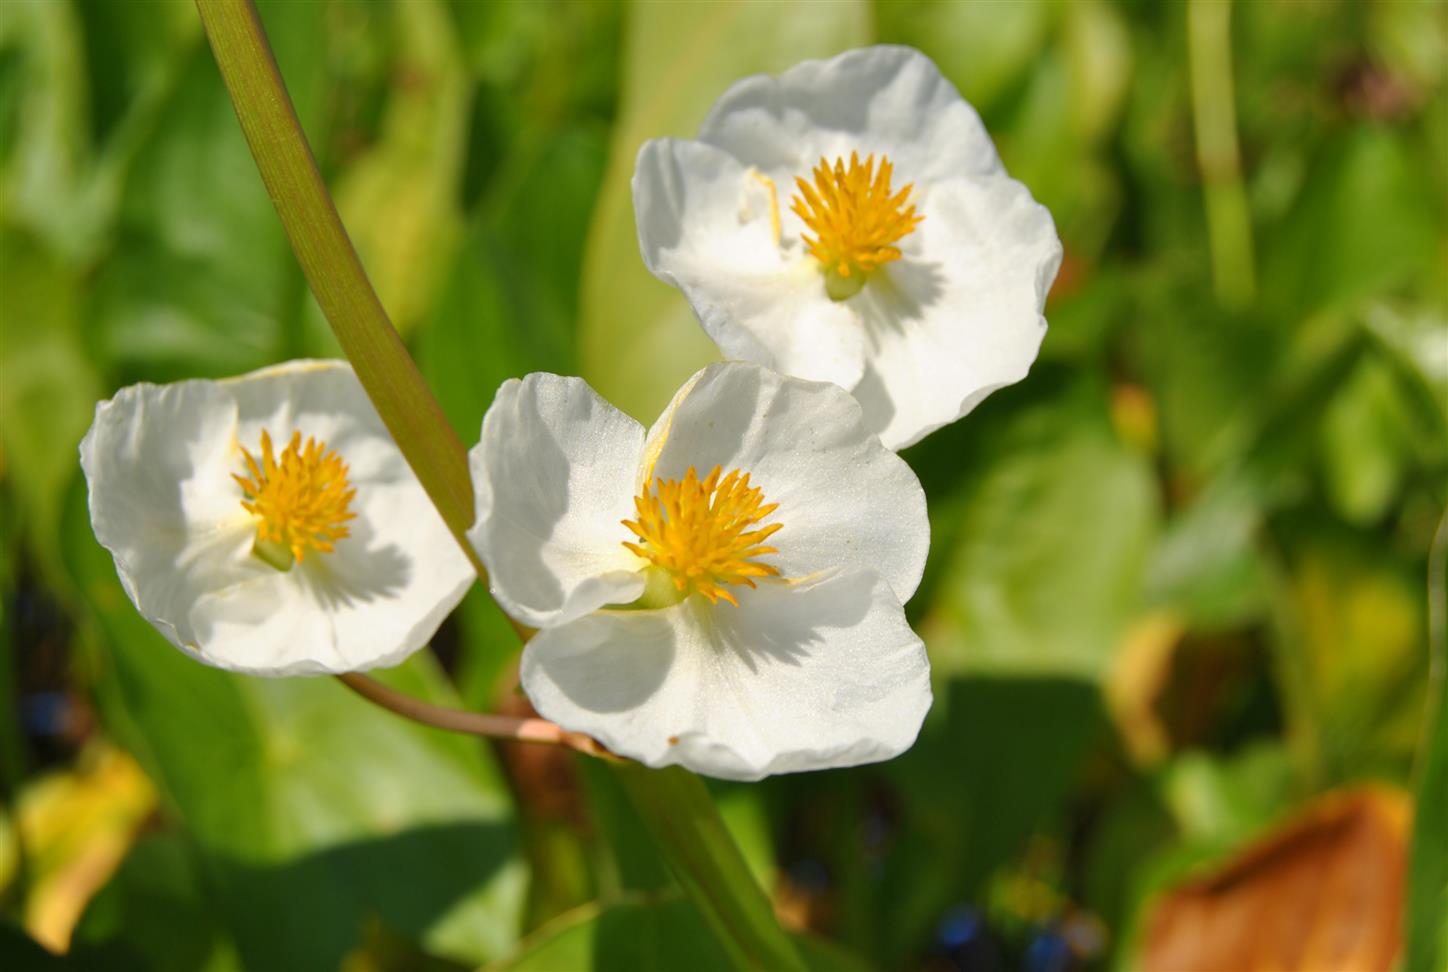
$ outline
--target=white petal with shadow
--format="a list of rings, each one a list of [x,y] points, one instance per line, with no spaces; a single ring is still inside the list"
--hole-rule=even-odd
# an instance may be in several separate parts
[[[363,669],[393,663],[426,643],[472,582],[472,568],[389,437],[348,364],[334,361],[297,361],[231,379],[130,386],[97,407],[96,419],[81,447],[95,533],[114,556],[121,583],[141,613],[174,644],[210,665],[265,675],[313,674]],[[252,555],[257,521],[240,506],[244,494],[232,477],[243,469],[243,445],[256,455],[263,427],[279,452],[294,432],[323,441],[349,464],[349,482],[356,488],[350,532],[330,555],[313,550],[289,571],[278,571]]]
[[[605,611],[539,633],[525,648],[521,672],[524,689],[540,712],[568,729],[592,735],[614,751],[655,767],[676,764],[716,777],[751,781],[775,773],[856,765],[891,758],[912,745],[931,700],[928,658],[889,586],[869,571],[852,571],[809,586],[768,585],[742,594],[740,607],[710,606],[698,596],[661,611]]]
[[[878,270],[860,293],[847,301],[864,331],[868,359],[863,379],[854,389],[871,427],[890,448],[899,449],[964,416],[992,391],[1025,377],[1047,329],[1042,310],[1061,258],[1061,246],[1048,211],[1017,180],[998,176],[987,179],[957,179],[931,186],[923,207],[927,217],[908,241],[903,258]]]
[[[656,138],[641,148],[633,180],[637,227],[643,261],[658,278],[683,290],[702,326],[726,357],[759,362],[782,372],[852,387],[864,368],[862,336],[848,309],[827,297],[820,268],[799,243],[798,218],[786,211],[790,185],[777,186],[786,246],[782,247],[774,239],[768,191],[744,165],[725,153],[699,142]]]
[[[493,594],[505,611],[526,625],[541,627],[563,623],[607,604],[632,602],[644,591],[639,559],[622,545],[631,535],[621,522],[634,516],[633,496],[644,436],[641,425],[599,397],[582,379],[540,373],[505,382],[484,418],[480,441],[469,454],[477,505],[477,521],[468,535],[489,571]]]

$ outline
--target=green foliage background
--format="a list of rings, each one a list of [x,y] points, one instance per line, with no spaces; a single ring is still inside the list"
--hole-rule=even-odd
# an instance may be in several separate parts
[[[1027,379],[906,453],[928,490],[934,540],[924,586],[908,608],[933,657],[937,701],[916,748],[891,764],[713,789],[764,886],[808,903],[819,966],[940,967],[940,921],[964,904],[988,920],[1001,963],[1016,967],[1042,929],[1070,915],[1098,918],[1106,936],[1086,965],[1128,965],[1142,903],[1153,889],[1240,846],[1311,795],[1364,778],[1423,788],[1414,860],[1410,969],[1448,962],[1448,730],[1427,720],[1443,693],[1442,515],[1448,495],[1448,13],[1442,3],[1263,0],[1234,6],[1224,72],[1207,70],[1210,38],[1185,5],[1143,2],[487,3],[464,0],[273,0],[259,5],[284,76],[329,185],[380,295],[463,440],[469,444],[500,380],[538,370],[579,374],[646,422],[712,351],[678,294],[649,277],[637,255],[628,179],[644,138],[692,134],[712,100],[739,76],[878,41],[912,44],[932,57],[983,115],[1009,168],[1054,212],[1067,252],[1040,361]],[[545,782],[567,806],[551,809],[484,745],[405,724],[324,680],[264,681],[208,670],[172,651],[133,611],[89,528],[75,448],[98,400],[131,382],[233,374],[291,357],[337,355],[262,187],[190,3],[8,0],[0,5],[0,564],[0,741],[6,807],[76,757],[26,729],[24,699],[57,690],[98,713],[94,732],[131,752],[161,795],[160,809],[76,926],[72,967],[191,969],[716,967],[722,960],[689,905],[677,896],[614,780],[583,759]],[[449,704],[492,707],[518,648],[497,610],[476,590],[428,652],[385,676],[390,683]],[[1194,121],[1234,105],[1240,165],[1202,164]],[[35,868],[9,826],[0,905],[18,922]],[[1167,659],[1157,690],[1142,699],[1131,674],[1153,656]],[[1124,713],[1134,699],[1156,715],[1154,743]],[[43,957],[5,924],[0,949]]]

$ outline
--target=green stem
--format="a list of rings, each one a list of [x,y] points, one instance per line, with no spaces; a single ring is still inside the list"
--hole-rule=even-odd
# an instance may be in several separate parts
[[[281,78],[261,24],[251,0],[196,0],[202,23],[251,151],[311,290],[379,414],[432,501],[482,577],[487,575],[464,534],[473,522],[473,492],[465,451],[399,338],[368,279],[322,179]]]
[[[1428,623],[1429,657],[1428,698],[1423,737],[1415,764],[1416,808],[1409,868],[1407,906],[1405,910],[1405,941],[1402,969],[1448,969],[1448,680],[1444,662],[1448,652],[1448,509],[1441,517],[1429,552],[1428,579]]]
[[[316,299],[377,410],[425,489],[483,578],[486,574],[465,535],[473,520],[473,495],[466,454],[388,319],[351,244],[311,154],[251,0],[196,0],[202,23],[257,166]],[[624,763],[617,770],[676,876],[738,966],[751,968],[796,969],[804,967],[699,779],[681,769],[658,772]],[[355,678],[347,683],[356,691],[372,688]]]
[[[1188,39],[1193,117],[1199,166],[1204,185],[1207,222],[1215,291],[1219,300],[1226,306],[1243,307],[1255,296],[1254,260],[1250,214],[1242,181],[1235,114],[1230,28],[1231,4],[1228,0],[1192,0],[1188,9]]]
[[[738,968],[780,970],[805,969],[797,950],[774,916],[771,903],[755,880],[700,778],[682,769],[651,770],[635,763],[619,764],[614,769],[687,894],[729,952],[733,964]]]

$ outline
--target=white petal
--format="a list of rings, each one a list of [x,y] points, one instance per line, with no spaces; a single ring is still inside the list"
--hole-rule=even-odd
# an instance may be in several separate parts
[[[1049,215],[1020,184],[1008,178],[977,114],[926,56],[906,47],[878,46],[798,65],[776,78],[760,75],[739,81],[718,100],[694,142],[667,141],[644,147],[635,179],[641,245],[654,273],[681,288],[726,357],[763,363],[785,374],[834,382],[852,390],[864,407],[868,424],[890,448],[901,448],[967,413],[992,390],[1023,378],[1044,336],[1043,302],[1060,260],[1060,245]],[[791,210],[795,177],[807,177],[820,159],[846,158],[853,152],[888,156],[894,166],[894,186],[914,185],[911,199],[926,219],[899,243],[905,257],[872,274],[861,293],[843,302],[829,301],[820,274],[799,244],[803,223]],[[770,248],[757,196],[761,179],[772,180],[779,195],[783,263],[799,271],[768,275],[757,268]],[[752,272],[734,269],[733,254],[747,254]]]
[[[780,506],[765,522],[784,524],[768,541],[780,551],[760,559],[779,568],[787,580],[856,567],[871,569],[885,578],[902,602],[909,600],[918,585],[928,550],[929,530],[924,494],[911,468],[867,430],[858,402],[838,386],[785,377],[755,365],[734,362],[707,366],[680,392],[651,431],[647,454],[656,459],[645,475],[679,480],[693,466],[702,477],[715,466],[748,473],[767,501]]]
[[[236,471],[236,402],[215,382],[195,380],[164,386],[141,384],[121,389],[111,400],[98,404],[93,424],[80,446],[82,467],[88,483],[91,520],[97,540],[113,554],[122,586],[141,613],[179,647],[196,646],[186,620],[191,607],[204,593],[271,569],[247,556],[254,533],[250,517],[239,506],[241,492],[229,476]]]
[[[748,169],[726,153],[700,143],[656,138],[641,148],[632,184],[641,254],[651,273],[683,290],[704,329],[728,358],[756,361],[783,372],[851,387],[862,375],[864,350],[861,331],[846,307],[827,298],[818,264],[799,246],[798,218],[787,212],[790,185],[777,185],[779,207],[790,245],[782,249],[775,239],[770,214],[770,191]]]
[[[620,521],[634,517],[635,482],[643,443],[643,427],[601,398],[581,379],[538,373],[504,383],[484,418],[480,443],[469,453],[479,520],[468,534],[489,572],[493,594],[506,612],[533,628],[560,624],[608,604],[632,602],[643,593],[642,562],[622,545],[633,537]]]
[[[359,481],[350,536],[337,541],[333,554],[310,554],[285,574],[265,567],[259,576],[199,598],[188,618],[205,657],[214,663],[255,671],[261,651],[273,652],[263,666],[273,675],[305,675],[393,666],[426,644],[474,580],[470,564],[419,484],[414,482]],[[305,654],[297,655],[296,644],[308,646]]]
[[[756,75],[737,82],[717,101],[700,129],[699,141],[721,148],[745,164],[754,166],[792,188],[794,176],[806,176],[820,159],[848,158],[851,152],[886,154],[895,165],[898,183],[926,183],[955,176],[988,174],[1000,170],[1000,160],[977,114],[928,57],[913,49],[896,46],[876,46],[847,52],[830,59],[805,61],[776,77]]]
[[[177,646],[214,666],[266,675],[312,674],[364,669],[393,663],[425,644],[473,580],[470,565],[384,429],[349,365],[341,362],[293,362],[233,379],[130,386],[97,408],[96,420],[81,447],[95,535],[114,554],[121,582],[140,612]],[[289,571],[279,572],[251,555],[256,526],[231,475],[242,470],[242,446],[256,452],[263,427],[281,449],[295,430],[323,441],[349,463],[349,480],[357,490],[350,536],[339,541],[333,554],[313,552]]]
[[[926,217],[910,239],[903,259],[883,267],[849,303],[863,325],[869,350],[865,375],[853,391],[863,406],[868,424],[890,448],[899,449],[964,416],[992,391],[1025,377],[1047,328],[1042,310],[1061,258],[1061,246],[1048,211],[1018,181],[999,175],[982,179],[956,179],[931,186],[921,205]]]
[[[908,628],[901,606],[886,583],[869,571],[856,571],[812,585],[761,587],[746,605],[711,607],[698,596],[662,611],[605,611],[538,634],[525,648],[521,671],[522,685],[539,712],[568,729],[592,735],[614,751],[655,767],[676,764],[713,776],[751,781],[775,773],[850,766],[892,758],[912,745],[931,700],[928,661],[921,640]]]

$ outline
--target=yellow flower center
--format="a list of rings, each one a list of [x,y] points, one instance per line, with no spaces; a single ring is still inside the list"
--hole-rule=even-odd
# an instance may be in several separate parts
[[[723,585],[741,584],[754,589],[754,578],[779,576],[779,569],[754,559],[778,550],[763,543],[784,524],[759,525],[779,504],[764,504],[762,489],[749,485],[749,474],[734,470],[722,476],[719,465],[702,482],[692,466],[681,481],[657,479],[653,488],[634,498],[638,519],[621,521],[641,543],[623,542],[624,547],[668,572],[679,593],[697,592],[715,604],[721,599],[737,606],[737,600]]]
[[[915,205],[905,205],[914,184],[908,184],[893,194],[891,188],[892,163],[882,155],[877,169],[873,153],[862,163],[853,151],[847,169],[843,158],[837,158],[832,166],[823,158],[813,171],[813,186],[803,178],[795,178],[799,193],[794,197],[792,209],[815,235],[800,234],[808,249],[829,275],[851,284],[842,289],[857,293],[865,275],[884,264],[901,258],[901,252],[894,244],[913,231],[925,216],[916,213]]]
[[[266,429],[261,432],[261,462],[243,447],[247,476],[232,475],[247,495],[240,505],[258,518],[256,553],[269,563],[285,571],[293,561],[303,560],[309,547],[325,554],[333,551],[335,541],[350,535],[346,523],[357,515],[348,509],[356,491],[347,482],[348,467],[338,454],[309,436],[304,447],[300,432],[295,432],[279,459],[274,453],[272,441]]]

